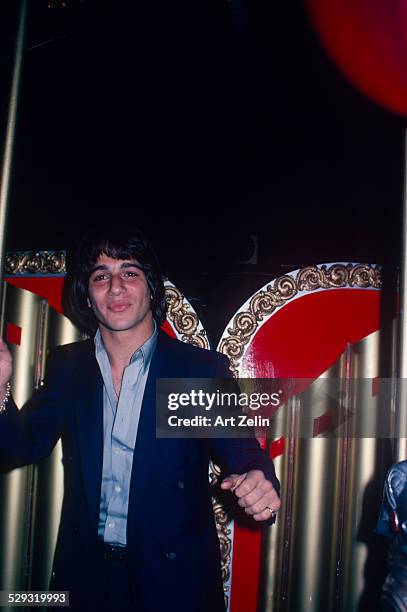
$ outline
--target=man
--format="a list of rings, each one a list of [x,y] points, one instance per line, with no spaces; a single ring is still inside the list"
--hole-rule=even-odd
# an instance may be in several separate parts
[[[50,588],[70,591],[71,608],[80,609],[134,610],[138,612],[220,612],[224,610],[219,548],[212,509],[208,475],[208,462],[211,457],[221,466],[223,473],[222,489],[231,491],[240,506],[256,521],[269,521],[279,507],[278,484],[272,464],[254,440],[157,439],[155,435],[155,382],[157,378],[220,378],[229,376],[228,361],[224,356],[171,339],[159,329],[165,318],[165,295],[159,265],[150,245],[138,230],[120,227],[90,232],[79,246],[71,285],[70,302],[74,321],[92,337],[88,340],[56,348],[49,356],[45,383],[20,412],[7,394],[12,370],[11,356],[3,341],[0,346],[0,397],[5,398],[0,407],[0,454],[13,466],[36,462],[50,453],[58,438],[62,437],[64,472],[64,500]]]

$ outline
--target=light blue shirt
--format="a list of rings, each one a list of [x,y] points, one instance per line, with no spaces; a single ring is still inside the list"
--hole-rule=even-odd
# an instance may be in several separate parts
[[[98,534],[105,542],[118,546],[126,546],[126,536],[129,493],[134,450],[145,386],[158,335],[155,321],[153,335],[131,356],[130,362],[124,370],[120,394],[118,399],[114,387],[110,363],[99,329],[95,336],[95,352],[104,383],[103,394],[103,428],[104,434],[102,479]]]

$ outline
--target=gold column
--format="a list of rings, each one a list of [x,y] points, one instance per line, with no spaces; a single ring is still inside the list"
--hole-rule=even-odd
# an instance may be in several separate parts
[[[339,513],[341,473],[340,456],[340,440],[336,438],[313,438],[313,421],[310,416],[318,417],[332,408],[326,389],[331,376],[335,381],[342,366],[341,361],[323,376],[323,392],[321,397],[319,381],[314,382],[298,404],[298,430],[294,466],[293,496],[289,560],[287,586],[287,600],[281,609],[286,611],[299,610],[315,611],[332,609],[335,596],[335,570],[337,555],[336,541],[339,528]]]
[[[375,332],[347,350],[334,366],[323,375],[325,385],[333,384],[333,393],[318,394],[319,379],[310,386],[307,391],[284,407],[285,414],[276,430],[270,432],[272,436],[286,435],[285,455],[275,463],[282,483],[282,505],[276,526],[268,530],[264,538],[261,585],[260,612],[357,612],[365,587],[365,573],[369,547],[362,529],[372,536],[379,510],[381,493],[386,470],[392,462],[392,444],[390,439],[379,439],[379,427],[391,423],[394,416],[391,394],[387,394],[376,421],[369,422],[370,412],[360,407],[378,405],[381,396],[372,397],[372,379],[379,375],[380,332]],[[310,415],[320,415],[332,408],[332,399],[339,384],[344,390],[341,408],[354,410],[355,417],[346,422],[333,437],[313,438]]]
[[[16,469],[5,475],[0,475],[0,527],[2,536],[0,546],[0,589],[5,590],[31,589],[40,590],[48,587],[60,515],[63,492],[63,471],[61,461],[61,446],[60,441],[50,457],[33,466]],[[80,333],[67,319],[50,308],[45,300],[27,291],[6,284],[4,319],[22,327],[21,346],[10,345],[14,360],[13,395],[17,405],[21,407],[44,376],[46,355],[49,348],[82,339]]]
[[[296,398],[291,398],[283,409],[282,415],[277,427],[275,423],[269,433],[270,437],[276,439],[284,437],[286,441],[285,452],[274,460],[275,469],[284,488],[284,495],[282,495],[282,505],[278,514],[277,521],[274,525],[266,529],[264,533],[262,551],[262,566],[260,582],[260,609],[264,612],[270,612],[275,609],[276,602],[285,602],[287,597],[287,578],[290,544],[292,509],[292,500],[294,473],[295,443],[296,445],[295,428],[297,410],[296,405]]]
[[[38,464],[35,496],[33,530],[33,539],[31,557],[32,562],[30,588],[34,590],[43,590],[48,588],[60,518],[63,494],[63,480],[62,447],[60,440],[51,455]],[[44,301],[44,313],[39,354],[40,358],[39,364],[40,378],[44,378],[47,349],[83,339],[80,333],[69,320],[52,309]]]
[[[32,466],[13,470],[8,474],[0,476],[0,498],[2,502],[0,509],[0,529],[2,535],[0,549],[0,589],[5,590],[28,588],[29,569],[28,565],[31,530],[33,471]],[[5,292],[6,301],[4,311],[5,321],[19,325],[22,330],[20,346],[10,345],[10,349],[13,355],[14,367],[12,382],[12,392],[17,405],[21,407],[31,394],[34,387],[35,376],[36,354],[38,342],[38,331],[41,312],[41,298],[29,292],[7,285]]]
[[[370,412],[362,407],[369,406],[372,410],[379,405],[380,396],[372,397],[372,389],[371,380],[379,375],[380,332],[376,332],[359,342],[352,352],[352,370],[355,386],[352,399],[357,418],[352,422],[357,431],[352,431],[349,439],[348,460],[346,478],[346,495],[344,529],[340,609],[344,612],[357,609],[365,588],[365,570],[368,553],[368,546],[363,532],[367,530],[368,540],[378,516],[385,474],[392,461],[390,439],[379,438],[379,424],[383,425],[385,421],[390,422],[392,406],[388,403],[379,407],[387,412],[377,421],[369,421]]]
[[[308,389],[305,399],[293,398],[283,407],[286,447],[284,455],[276,466],[282,485],[282,505],[276,526],[267,533],[264,543],[263,571],[261,589],[262,594],[260,611],[264,612],[302,610],[331,610],[335,597],[336,540],[339,527],[340,469],[340,440],[334,438],[312,439],[312,422],[310,409],[316,404],[316,416],[332,408],[326,393],[320,394],[318,381]],[[341,362],[323,376],[337,378]]]

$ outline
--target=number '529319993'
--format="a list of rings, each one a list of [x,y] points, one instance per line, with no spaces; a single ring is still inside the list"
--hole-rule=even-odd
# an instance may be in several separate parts
[[[39,604],[68,605],[69,597],[66,592],[48,591],[35,591],[31,592],[28,591],[24,592],[7,592],[7,604],[21,604],[28,603]]]

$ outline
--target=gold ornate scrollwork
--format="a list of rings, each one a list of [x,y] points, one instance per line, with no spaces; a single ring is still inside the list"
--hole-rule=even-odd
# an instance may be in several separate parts
[[[315,267],[306,267],[300,271],[297,277],[297,286],[299,291],[312,291],[322,287],[326,287],[327,283],[324,276],[323,271]]]
[[[213,497],[212,502],[217,532],[220,544],[221,560],[221,566],[223,585],[224,590],[225,608],[228,609],[230,590],[229,584],[231,572],[232,538],[232,532],[230,528],[231,520],[220,503]],[[209,474],[211,485],[213,486],[217,483],[220,475],[220,468],[211,461]]]
[[[382,285],[382,275],[379,267],[366,264],[339,264],[315,266],[308,266],[299,270],[295,275],[285,275],[277,278],[273,283],[258,291],[250,300],[246,310],[238,312],[227,329],[227,335],[222,339],[219,350],[228,356],[230,361],[230,368],[234,376],[238,377],[238,369],[246,347],[262,321],[269,316],[277,309],[293,298],[300,292],[310,292],[322,289],[328,289],[350,287],[380,289]]]
[[[359,287],[364,288],[368,287],[381,288],[382,286],[382,274],[380,268],[373,268],[369,266],[365,265],[358,265],[360,266],[355,266],[353,270],[351,270],[349,277],[349,284]]]
[[[232,335],[243,339],[251,336],[257,324],[256,317],[254,313],[248,312],[242,312],[237,314],[235,319],[233,328],[229,328],[228,330]]]
[[[297,284],[293,279],[293,278],[287,275],[279,277],[275,280],[273,290],[274,296],[277,300],[278,304],[276,305],[281,305],[285,301],[291,299],[297,292],[298,288]]]
[[[260,291],[251,299],[249,308],[254,314],[254,328],[256,325],[256,321],[258,318],[262,319],[264,315],[273,312],[279,303],[278,297],[270,292],[270,287],[268,286],[266,291]]]
[[[29,251],[25,252],[15,252],[6,254],[5,261],[5,267],[4,271],[5,275],[23,275],[28,274],[33,275],[37,274],[58,275],[64,275],[66,272],[66,253],[63,251]]]
[[[299,291],[314,291],[320,289],[336,288],[345,287],[349,282],[349,275],[352,265],[334,264],[328,268],[324,265],[319,267],[313,266],[309,266],[301,270],[300,271],[297,276],[297,286]]]
[[[326,276],[327,280],[327,287],[342,287],[349,283],[349,276],[353,267],[352,265],[345,266],[340,264],[331,266],[327,271],[323,265],[322,267],[323,271]]]
[[[174,286],[167,283],[165,286],[165,293],[167,304],[167,318],[172,322],[182,341],[192,344],[201,348],[209,349],[209,343],[205,331],[200,324],[198,317],[191,309],[189,304],[181,292]]]

